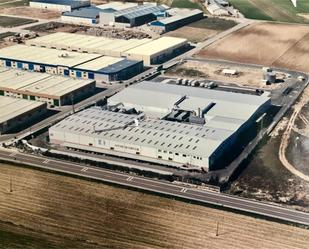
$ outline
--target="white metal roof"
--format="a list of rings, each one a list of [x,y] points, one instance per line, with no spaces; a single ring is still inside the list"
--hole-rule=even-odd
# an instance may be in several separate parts
[[[12,119],[30,111],[38,107],[45,105],[45,103],[27,100],[15,98],[8,97],[4,96],[0,96],[0,123],[2,123]]]
[[[259,108],[262,105],[270,100],[269,97],[222,91],[193,87],[175,85],[145,81],[138,84],[133,85],[127,88],[107,100],[109,104],[114,105],[118,103],[122,103],[126,107],[130,108],[134,107],[138,110],[142,111],[154,117],[162,117],[169,113],[174,108],[174,104],[184,96],[186,96],[185,100],[178,104],[178,107],[183,110],[194,111],[197,113],[199,109],[202,110],[206,108],[209,104],[214,103],[215,105],[206,113],[205,118],[211,126],[211,124],[213,117],[225,117],[219,122],[226,122],[225,127],[228,129],[235,130],[235,119],[239,127],[247,121]],[[229,120],[234,120],[233,122]]]
[[[8,91],[17,91],[24,92],[28,94],[42,94],[51,96],[60,97],[78,89],[87,85],[95,81],[93,80],[86,80],[67,77],[63,77],[44,73],[37,73],[25,71],[11,69],[5,68],[0,68],[0,89],[4,89]]]
[[[97,54],[71,52],[45,48],[29,46],[21,45],[15,45],[0,49],[0,58],[5,58],[13,60],[28,62],[32,62],[41,64],[52,65],[59,65],[63,66],[72,67],[77,65],[99,57],[101,56]]]
[[[165,50],[187,43],[187,39],[173,37],[169,37],[165,36],[167,37],[162,37],[147,43],[143,44],[142,45],[132,49],[131,49],[125,52],[129,55],[132,54],[145,55],[149,56],[157,54]]]

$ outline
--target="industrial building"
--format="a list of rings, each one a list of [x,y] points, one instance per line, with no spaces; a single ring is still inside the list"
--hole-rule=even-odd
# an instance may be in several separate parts
[[[39,72],[45,72],[51,74],[57,74],[65,76],[87,79],[94,79],[98,81],[107,82],[125,80],[142,72],[143,70],[143,61],[133,61],[123,58],[110,57],[97,54],[83,53],[62,51],[49,48],[36,47],[21,45],[11,46],[0,49],[0,65],[7,67],[20,69]],[[89,68],[89,64],[93,65]]]
[[[151,4],[142,4],[144,5],[139,5],[124,9],[102,13],[100,13],[100,24],[103,25],[119,26],[126,27],[130,27],[139,26],[150,22],[157,19],[158,15],[159,16],[165,15],[166,8],[163,6],[158,6]]]
[[[91,7],[77,9],[70,12],[66,12],[62,13],[61,20],[64,22],[76,24],[84,24],[88,25],[97,24],[99,21],[100,12],[105,10],[101,10],[101,9],[94,6],[89,6]]]
[[[27,125],[28,126],[33,122],[40,118],[45,114],[47,109],[46,107],[46,103],[38,102],[22,99],[6,97],[7,96],[0,96],[0,135],[11,131],[17,128],[17,129]]]
[[[72,104],[72,101],[76,101],[94,92],[95,86],[95,80],[86,80],[52,75],[44,73],[37,73],[5,68],[0,68],[0,96],[8,96],[16,98],[45,102],[50,106],[62,106],[68,104]]]
[[[153,82],[143,82],[127,88],[108,99],[108,104],[107,108],[97,107],[91,108],[75,114],[65,119],[49,129],[49,134],[51,143],[66,147],[114,155],[157,163],[168,166],[173,166],[187,169],[212,170],[217,168],[227,152],[233,149],[236,137],[249,126],[253,125],[256,121],[267,109],[270,105],[270,99],[265,94],[261,96],[182,86]]]
[[[162,37],[152,41],[126,51],[124,54],[128,59],[137,60],[143,60],[145,65],[160,64],[184,52],[188,49],[189,45],[187,40],[182,38],[168,37]]]
[[[177,55],[188,48],[189,44],[186,39],[173,37],[163,37],[156,39],[140,39],[142,40],[134,39],[127,40],[115,39],[111,39],[103,37],[99,37],[67,33],[57,33],[48,35],[25,41],[28,46],[34,46],[50,48],[54,48],[62,50],[76,51],[86,53],[96,53],[108,56],[125,57],[128,59],[139,60],[143,60],[144,64],[148,66],[152,64],[157,64]]]
[[[193,22],[197,21],[203,18],[205,16],[204,15],[203,11],[196,9],[192,10],[190,10],[184,11],[178,14],[174,15],[173,16],[161,19],[151,22],[151,24],[150,25],[158,28],[165,32],[171,31],[186,25]]]
[[[90,1],[88,0],[31,0],[29,3],[30,7],[34,8],[45,9],[63,12],[67,11],[71,11],[78,8],[91,6],[90,5]]]

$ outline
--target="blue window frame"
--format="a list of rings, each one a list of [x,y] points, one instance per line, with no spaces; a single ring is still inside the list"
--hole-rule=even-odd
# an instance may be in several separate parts
[[[10,67],[11,67],[12,64],[11,61],[7,60],[5,62],[5,66]]]
[[[76,77],[77,77],[81,78],[82,76],[82,75],[81,71],[76,71]]]
[[[65,76],[69,76],[69,70],[64,70],[64,74]]]
[[[17,68],[21,69],[23,65],[22,64],[21,62],[17,62]]]
[[[94,79],[94,73],[88,73],[88,78],[90,79]]]
[[[28,67],[30,71],[31,70],[34,70],[34,65],[29,63]]]

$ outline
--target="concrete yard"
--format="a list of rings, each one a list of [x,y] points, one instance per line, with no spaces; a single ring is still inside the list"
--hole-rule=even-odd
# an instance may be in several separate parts
[[[203,58],[211,58],[264,65],[269,66],[284,67],[288,69],[308,72],[309,65],[309,61],[307,60],[309,51],[308,45],[309,33],[309,27],[302,25],[276,24],[274,23],[255,23],[236,32],[216,42],[200,52],[195,56]]]

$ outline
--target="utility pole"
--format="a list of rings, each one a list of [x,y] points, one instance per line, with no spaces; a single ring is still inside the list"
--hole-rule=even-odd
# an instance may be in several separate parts
[[[71,100],[72,110],[74,114],[75,112],[74,100],[74,96],[72,92],[71,96]]]
[[[10,177],[10,193],[14,192],[13,191],[12,182],[12,177]]]
[[[219,221],[217,221],[216,230],[216,237],[220,236],[219,235]]]

